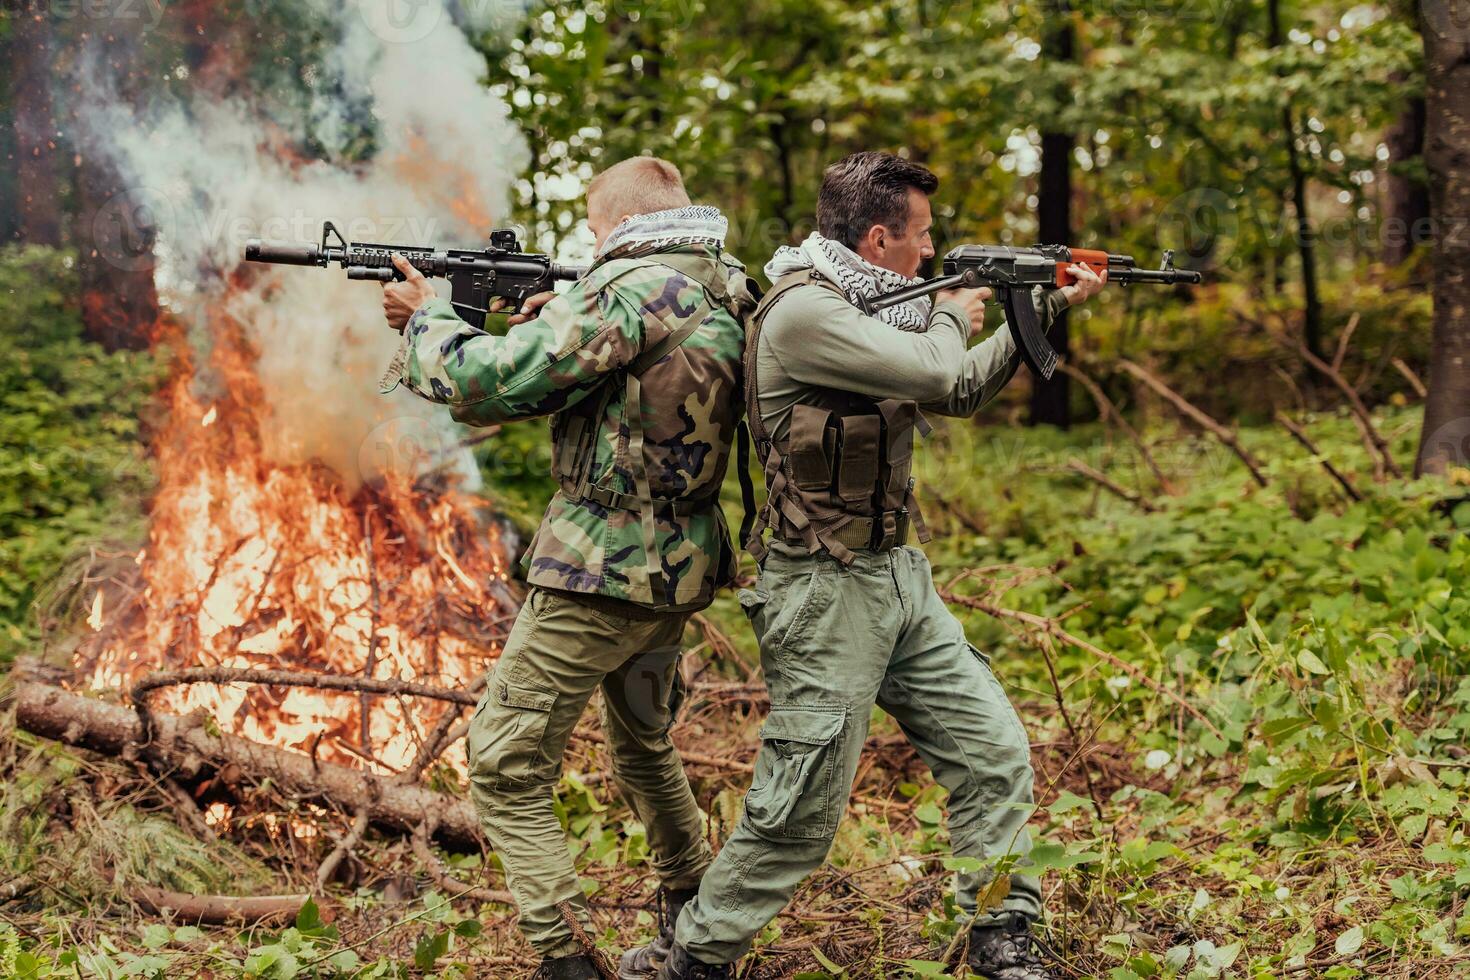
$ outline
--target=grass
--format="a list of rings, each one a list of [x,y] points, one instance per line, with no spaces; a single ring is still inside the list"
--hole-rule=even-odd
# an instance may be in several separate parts
[[[920,455],[937,580],[961,597],[1043,617],[1135,668],[1150,684],[1065,641],[1043,647],[1029,629],[955,604],[972,641],[990,653],[1034,740],[1040,809],[1032,821],[1050,909],[1046,939],[1069,975],[1125,980],[1160,977],[1450,977],[1470,974],[1470,850],[1464,789],[1470,724],[1469,490],[1461,483],[1373,482],[1371,463],[1349,418],[1331,414],[1304,418],[1321,450],[1354,479],[1366,499],[1351,503],[1315,461],[1275,426],[1244,429],[1241,439],[1263,462],[1270,486],[1260,488],[1219,444],[1184,434],[1166,417],[1144,425],[1149,444],[1180,493],[1164,496],[1131,446],[1095,425],[1065,433],[949,423]],[[349,822],[345,815],[302,812],[267,786],[256,791],[227,840],[199,841],[181,829],[164,794],[132,762],[87,757],[7,728],[0,737],[0,852],[11,897],[0,906],[0,976],[520,976],[533,964],[505,908],[452,905],[431,889],[402,842],[370,835],[350,867],[350,878],[310,908],[288,929],[200,930],[146,916],[126,902],[101,868],[180,889],[242,893],[308,890],[317,863]],[[936,976],[959,922],[944,898],[949,871],[941,792],[886,718],[878,716],[854,806],[824,867],[759,939],[748,976]],[[637,907],[653,888],[643,831],[607,783],[602,749],[579,744],[570,756],[559,805],[594,901],[601,943],[620,948],[648,935],[653,919]],[[761,716],[746,699],[696,701],[675,732],[683,748],[737,765],[690,765],[717,840],[734,824]],[[757,656],[733,595],[709,610],[709,633],[691,632],[689,646],[708,673],[738,679]],[[1412,458],[1419,410],[1388,406],[1377,418],[1402,463]],[[1066,468],[1077,457],[1145,496],[1158,510],[1148,514]],[[456,875],[501,886],[493,855],[452,858]],[[524,520],[549,490],[523,474],[507,485]],[[508,446],[545,439],[540,425],[508,428]],[[732,641],[736,658],[709,658],[717,632]],[[322,831],[306,838],[283,831],[294,818]],[[1167,689],[1209,720],[1205,725],[1160,691]]]

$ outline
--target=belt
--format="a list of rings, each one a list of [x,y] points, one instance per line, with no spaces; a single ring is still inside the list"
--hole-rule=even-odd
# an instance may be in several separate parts
[[[908,508],[885,512],[875,517],[854,518],[837,530],[827,531],[816,528],[819,541],[824,538],[854,550],[884,551],[906,544],[911,520]],[[783,540],[793,545],[804,546],[805,542],[801,536],[782,535]]]
[[[584,493],[566,492],[566,498],[573,503],[592,502],[607,508],[638,512],[642,509],[637,493],[622,493],[594,485]],[[671,513],[675,516],[688,516],[713,505],[718,499],[717,495],[698,498],[654,498],[653,503],[656,512]]]

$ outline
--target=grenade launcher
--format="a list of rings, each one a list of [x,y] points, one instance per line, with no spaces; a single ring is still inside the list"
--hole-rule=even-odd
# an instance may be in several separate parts
[[[391,255],[396,252],[427,277],[446,277],[451,283],[451,303],[460,317],[473,326],[483,329],[491,300],[499,297],[512,301],[517,309],[529,296],[550,289],[555,281],[579,279],[587,270],[555,263],[546,255],[521,252],[515,230],[498,228],[490,233],[487,249],[454,249],[347,242],[332,222],[325,222],[320,244],[250,240],[245,245],[245,259],[250,261],[326,268],[333,261],[345,268],[348,279],[386,282],[405,279],[391,262]]]
[[[1197,271],[1175,269],[1172,250],[1165,250],[1160,269],[1139,268],[1131,256],[1058,245],[1019,247],[988,245],[962,245],[944,255],[942,276],[868,299],[862,304],[864,312],[870,315],[884,308],[923,297],[944,289],[991,287],[1001,303],[1023,357],[1033,372],[1049,380],[1059,357],[1048,341],[1030,298],[1033,286],[1062,287],[1076,279],[1067,270],[1071,264],[1085,265],[1100,275],[1105,269],[1109,283],[1143,283],[1156,284],[1199,283],[1203,276]]]

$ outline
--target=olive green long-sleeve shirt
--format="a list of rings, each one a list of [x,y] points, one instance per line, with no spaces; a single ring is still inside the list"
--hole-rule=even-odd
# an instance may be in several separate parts
[[[865,314],[829,288],[815,285],[796,287],[778,301],[765,317],[755,355],[762,417],[774,440],[784,439],[792,408],[814,386],[852,392],[879,399],[894,398],[919,402],[925,411],[953,417],[973,414],[1002,390],[1016,372],[1021,357],[1007,324],[967,351],[969,324],[963,307],[953,301],[935,304],[927,332],[904,332]],[[1038,313],[1045,330],[1068,302],[1058,289],[1036,296]]]

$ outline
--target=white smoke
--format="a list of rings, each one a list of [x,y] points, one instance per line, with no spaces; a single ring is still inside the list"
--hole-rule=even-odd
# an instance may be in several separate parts
[[[505,224],[513,181],[529,154],[504,105],[481,85],[485,65],[438,0],[419,0],[406,8],[392,0],[362,0],[312,6],[340,28],[341,41],[307,77],[314,93],[306,119],[282,121],[280,109],[244,96],[221,102],[207,95],[153,105],[142,116],[109,94],[105,76],[98,76],[86,121],[89,131],[127,176],[134,201],[148,209],[156,226],[160,298],[205,341],[205,325],[221,310],[245,325],[259,352],[258,373],[270,401],[261,428],[269,458],[287,464],[320,459],[354,484],[416,454],[439,467],[459,470],[473,484],[479,477],[445,411],[401,390],[380,396],[375,385],[399,339],[381,317],[381,290],[376,284],[346,281],[344,270],[256,265],[256,286],[244,291],[225,288],[249,237],[317,240],[324,220],[333,220],[349,239],[446,247],[483,243],[492,223]],[[370,110],[376,150],[367,161],[338,164],[300,159],[294,149],[307,132],[331,154],[339,154]]]

